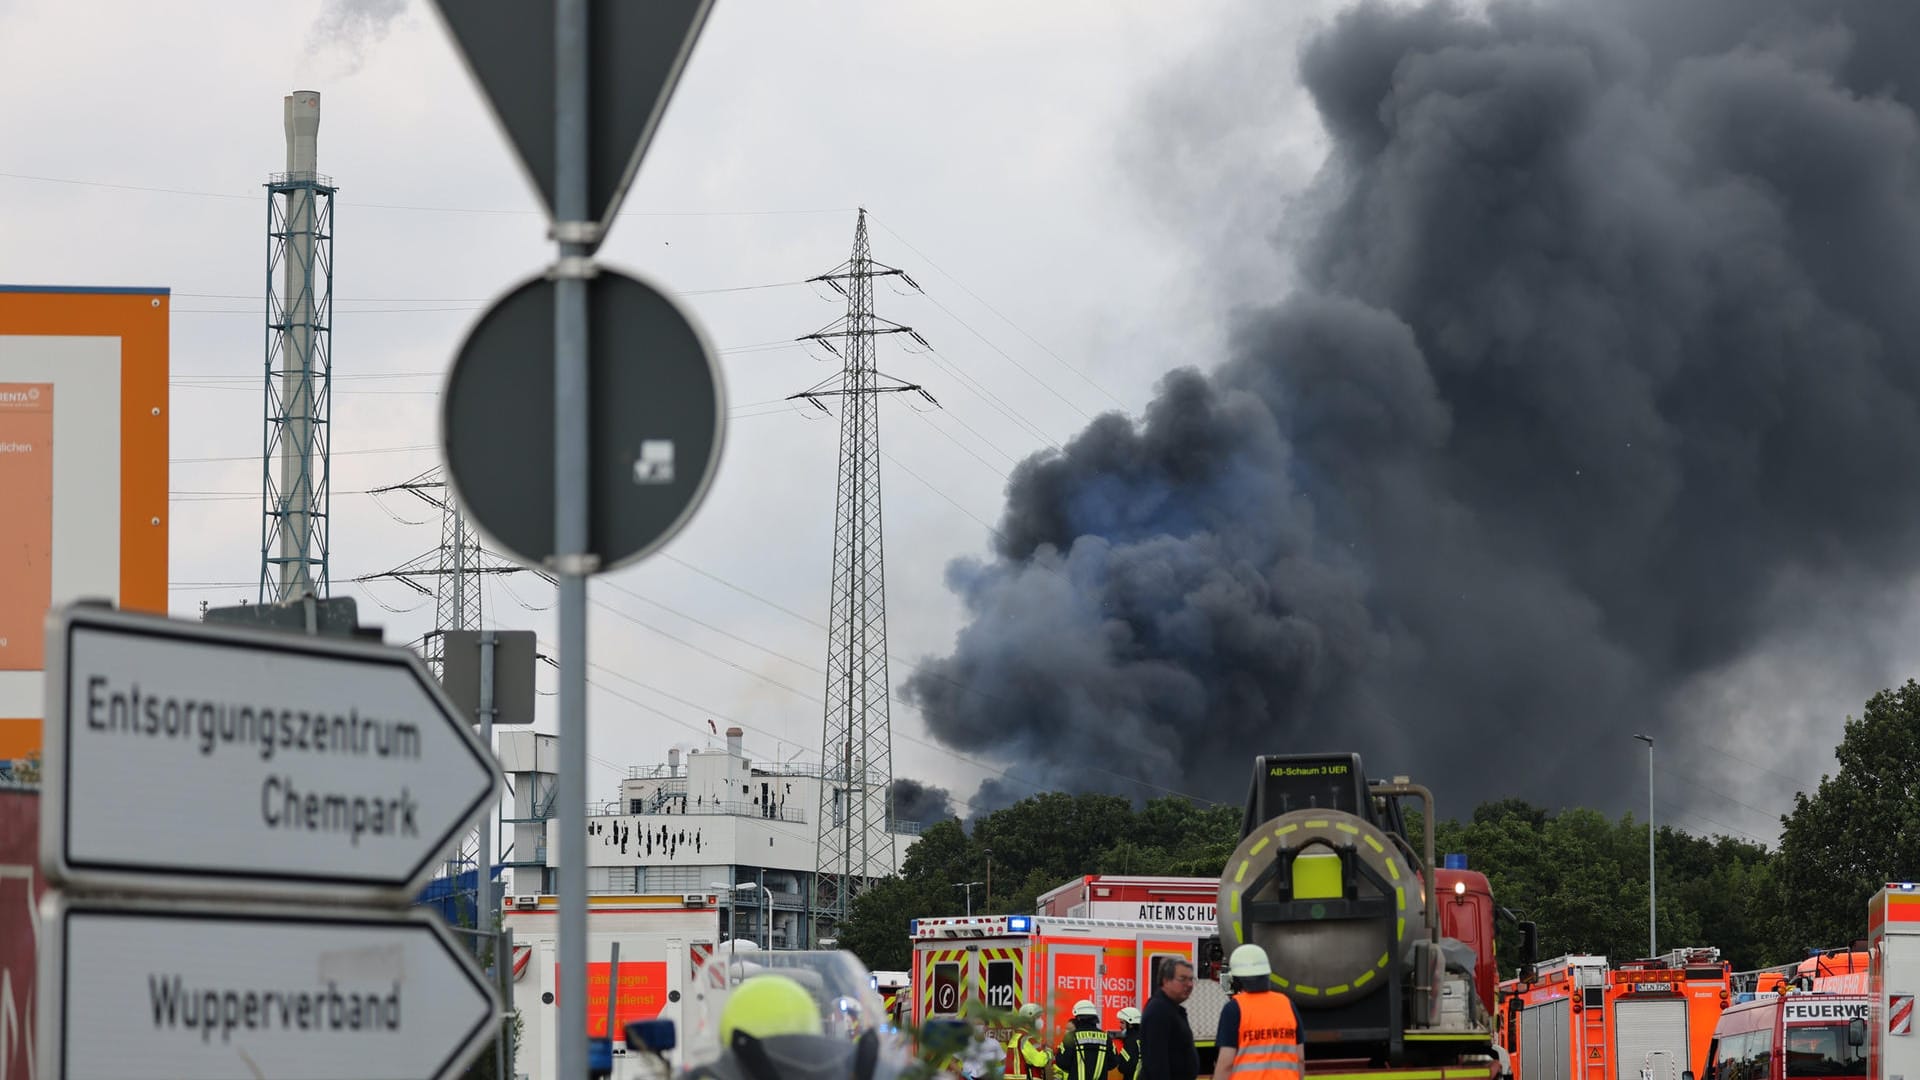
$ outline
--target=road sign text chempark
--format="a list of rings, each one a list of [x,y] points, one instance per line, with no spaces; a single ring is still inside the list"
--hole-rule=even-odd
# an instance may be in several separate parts
[[[498,784],[490,755],[450,705],[418,657],[404,649],[345,639],[240,630],[78,606],[55,613],[48,631],[46,776],[42,853],[49,877],[77,888],[132,888],[148,892],[405,898],[423,884],[441,852],[483,806]]]

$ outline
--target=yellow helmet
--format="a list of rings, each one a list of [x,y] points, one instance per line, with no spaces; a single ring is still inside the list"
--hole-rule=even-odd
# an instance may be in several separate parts
[[[821,1035],[824,1029],[817,1005],[811,996],[797,981],[784,975],[758,974],[747,979],[732,992],[720,1015],[720,1035],[724,1044],[731,1044],[737,1033],[758,1039],[782,1035]]]

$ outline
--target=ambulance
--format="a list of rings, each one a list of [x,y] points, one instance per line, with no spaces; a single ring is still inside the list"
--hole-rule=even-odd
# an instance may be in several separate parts
[[[695,966],[717,948],[725,950],[736,943],[716,944],[722,911],[719,897],[712,893],[663,895],[594,894],[589,896],[587,962],[587,1029],[583,1036],[606,1037],[609,992],[613,984],[613,945],[618,944],[618,990],[613,999],[615,1080],[639,1074],[643,1061],[626,1062],[623,1033],[628,1022],[664,1017],[682,1023],[680,1004]],[[516,1058],[518,1072],[531,1080],[551,1080],[558,1076],[556,1050],[559,1034],[558,897],[542,894],[504,897],[503,926],[513,934],[512,1005],[524,1021]]]
[[[909,926],[914,949],[911,976],[912,1021],[917,1027],[929,1019],[970,1015],[969,1005],[1010,1013],[1031,1001],[1045,1006],[1042,1037],[1052,1045],[1068,1027],[1074,1003],[1085,998],[1096,1004],[1104,1030],[1119,1030],[1118,1011],[1125,1007],[1143,1008],[1154,987],[1154,973],[1174,958],[1195,965],[1198,977],[1186,1007],[1197,1046],[1211,1048],[1219,1013],[1227,998],[1222,985],[1207,974],[1219,970],[1219,957],[1202,945],[1218,938],[1215,923],[1075,918],[1036,914],[916,919]]]
[[[1871,1014],[1868,1021],[1867,1076],[1873,1080],[1920,1080],[1920,1036],[1915,1036],[1914,1015],[1916,995],[1920,993],[1920,882],[1888,883],[1871,898],[1868,911],[1869,999]]]

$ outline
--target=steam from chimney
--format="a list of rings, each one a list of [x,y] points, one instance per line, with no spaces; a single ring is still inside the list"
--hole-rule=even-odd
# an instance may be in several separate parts
[[[308,58],[330,55],[339,62],[338,75],[350,75],[364,65],[369,52],[387,37],[394,22],[406,9],[406,0],[326,0],[309,32],[305,52]]]
[[[903,684],[941,742],[1006,763],[1023,782],[1151,796],[1171,789],[1237,802],[1252,754],[1358,749],[1378,772],[1410,772],[1436,788],[1452,814],[1494,795],[1619,806],[1630,732],[1722,738],[1675,703],[1706,680],[1821,625],[1818,655],[1853,673],[1881,655],[1850,607],[1910,580],[1920,563],[1920,310],[1908,295],[1920,269],[1920,128],[1905,43],[1920,39],[1920,6],[1900,0],[1613,0],[1594,4],[1495,1],[1481,14],[1450,4],[1359,4],[1306,44],[1298,66],[1331,145],[1289,252],[1299,288],[1234,318],[1229,352],[1205,370],[1174,370],[1141,417],[1101,416],[1060,451],[1035,454],[1016,469],[992,557],[954,562],[947,577],[971,617],[952,649]],[[1764,716],[1745,718],[1726,744],[1761,762],[1832,745],[1838,730],[1773,729]],[[1222,196],[1267,203],[1270,226],[1288,211],[1246,175]],[[1249,96],[1207,84],[1186,109],[1232,110]],[[1265,66],[1206,58],[1218,71],[1265,72]]]

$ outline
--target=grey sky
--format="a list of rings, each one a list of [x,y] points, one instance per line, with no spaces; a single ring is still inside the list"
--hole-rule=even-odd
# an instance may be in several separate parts
[[[1102,409],[1139,410],[1166,369],[1218,363],[1228,307],[1271,298],[1289,279],[1273,245],[1324,144],[1291,74],[1299,34],[1338,4],[1151,3],[817,3],[721,0],[604,255],[684,292],[721,349],[735,419],[717,482],[702,512],[666,554],[593,586],[591,793],[606,798],[628,765],[659,761],[668,745],[704,742],[707,717],[746,724],[756,754],[815,752],[823,630],[686,570],[689,563],[819,623],[825,620],[835,452],[834,421],[763,404],[810,385],[832,369],[800,347],[772,347],[834,320],[838,309],[805,286],[701,292],[798,281],[844,260],[857,204],[872,211],[874,256],[913,273],[927,297],[877,292],[882,314],[918,328],[935,346],[931,357],[883,346],[883,369],[926,385],[947,408],[922,415],[889,400],[882,420],[892,652],[907,659],[947,651],[963,614],[942,580],[951,557],[984,552],[1013,460],[1075,434]],[[0,281],[174,288],[173,609],[251,599],[258,570],[264,175],[281,168],[280,96],[296,87],[323,93],[319,167],[337,180],[333,576],[396,641],[417,637],[431,619],[404,589],[349,590],[340,582],[403,562],[436,543],[439,525],[408,499],[389,502],[411,528],[356,491],[401,480],[435,464],[434,393],[459,339],[487,299],[538,268],[549,251],[533,197],[438,24],[421,3],[169,5],[6,0],[0,13]],[[1707,749],[1674,747],[1674,764],[1715,778],[1687,824],[1770,837],[1791,786],[1816,780],[1822,764],[1778,759],[1759,739],[1739,753],[1772,776]],[[1890,658],[1850,677],[1777,681],[1779,668],[1735,668],[1696,687],[1690,700],[1730,729],[1781,701],[1834,732],[1894,664]],[[967,792],[990,773],[928,746],[917,714],[896,701],[895,772]],[[501,623],[549,631],[550,590],[519,577],[490,587],[486,601]],[[1645,803],[1631,747],[1622,747],[1619,809]],[[723,635],[639,599],[640,595],[723,629]],[[1904,597],[1885,618],[1909,620]]]

